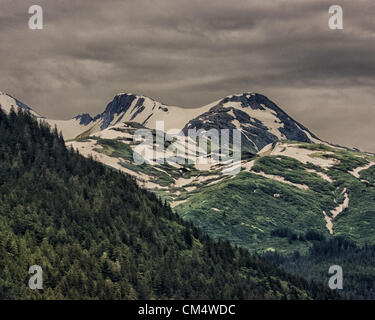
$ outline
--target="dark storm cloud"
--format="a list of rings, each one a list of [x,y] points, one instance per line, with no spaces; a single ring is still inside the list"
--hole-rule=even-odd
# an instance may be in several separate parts
[[[229,94],[251,91],[261,92],[267,95],[293,116],[324,138],[338,143],[352,145],[375,151],[373,143],[375,110],[374,106],[375,44],[374,1],[338,1],[308,0],[301,1],[227,0],[186,1],[172,0],[109,0],[105,1],[95,0],[38,0],[44,11],[44,30],[32,31],[28,29],[28,9],[35,1],[17,0],[2,0],[0,6],[0,90],[9,92],[49,117],[68,118],[80,112],[100,113],[116,92],[133,92],[150,96],[165,103],[191,107],[205,104]],[[341,4],[344,10],[344,30],[333,31],[328,28],[328,7],[333,4]]]

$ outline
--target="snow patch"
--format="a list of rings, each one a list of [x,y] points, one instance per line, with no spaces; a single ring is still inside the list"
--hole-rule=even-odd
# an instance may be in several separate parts
[[[308,172],[316,174],[323,178],[325,180],[331,183],[335,182],[325,173],[321,172],[311,169],[304,169]]]
[[[331,216],[327,215],[326,211],[323,211],[323,214],[326,221],[326,226],[330,233],[330,234],[334,234],[334,227],[333,223],[335,218],[342,212],[347,208],[349,207],[349,203],[350,201],[348,193],[346,187],[341,194],[344,194],[345,198],[342,204],[338,205],[335,209],[331,210]]]
[[[290,157],[295,159],[305,164],[310,163],[319,166],[323,168],[329,168],[339,163],[339,160],[332,158],[322,158],[312,156],[317,152],[314,151],[298,147],[298,144],[278,143],[272,151],[270,155],[280,155]],[[324,154],[333,154],[333,152],[327,152]]]
[[[302,190],[308,190],[309,188],[307,185],[294,183],[287,180],[284,177],[271,174],[267,174],[263,172],[259,172],[251,171],[252,174],[254,174],[262,176],[266,178],[281,182],[286,184],[294,186]]]
[[[364,166],[362,166],[358,167],[351,171],[349,173],[356,177],[356,178],[360,178],[360,173],[361,171],[369,169],[371,166],[375,165],[375,162],[370,162],[370,163]]]

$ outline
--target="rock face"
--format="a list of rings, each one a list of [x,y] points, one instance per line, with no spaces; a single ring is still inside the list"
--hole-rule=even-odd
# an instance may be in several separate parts
[[[135,99],[137,99],[137,95],[131,95],[126,94],[122,95],[117,95],[107,106],[104,112],[100,116],[103,121],[101,125],[101,130],[106,129],[110,125],[114,118],[114,116],[122,113],[124,115],[128,110],[132,104]],[[140,108],[142,113],[142,105],[145,99],[141,98],[137,102],[133,109]],[[116,121],[121,121],[121,118]]]
[[[72,119],[79,120],[79,124],[83,125],[87,125],[91,123],[93,120],[93,119],[88,113],[84,113],[76,116]]]
[[[110,126],[116,115],[122,114],[122,116],[126,113],[132,104],[137,98],[137,95],[125,94],[120,94],[115,96],[113,100],[109,103],[103,113],[96,115],[93,119],[88,113],[84,113],[73,118],[74,119],[79,120],[81,125],[87,125],[100,119],[101,121],[100,129],[103,130]],[[133,108],[141,108],[144,101],[144,98],[139,98],[136,104]],[[117,122],[121,121],[121,117],[117,121]],[[143,110],[140,109],[139,113]]]
[[[242,145],[254,150],[259,150],[271,143],[283,139],[293,140],[301,142],[312,142],[319,139],[305,127],[293,119],[288,115],[273,102],[263,95],[251,93],[245,93],[241,95],[235,95],[224,98],[220,101],[207,112],[189,121],[183,130],[186,134],[189,129],[203,130],[218,129],[237,129],[241,131],[242,137]]]

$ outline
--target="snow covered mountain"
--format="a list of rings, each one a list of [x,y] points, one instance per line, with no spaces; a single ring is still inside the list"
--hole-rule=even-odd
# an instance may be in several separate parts
[[[176,129],[182,130],[186,135],[189,129],[203,130],[218,129],[237,129],[241,131],[242,139],[242,145],[253,151],[258,151],[267,145],[276,141],[285,139],[303,142],[322,142],[317,137],[301,124],[296,121],[265,96],[254,93],[245,93],[237,95],[232,95],[198,108],[185,108],[174,106],[167,106],[148,97],[125,93],[116,95],[101,114],[93,116],[87,113],[82,113],[69,120],[62,120],[46,119],[25,104],[7,94],[0,93],[0,104],[5,111],[9,111],[12,106],[21,108],[30,112],[39,118],[45,119],[52,127],[56,126],[63,134],[66,140],[89,136],[111,127],[117,127],[129,122],[135,122],[151,129],[156,129],[156,121],[164,121],[164,130]]]
[[[65,121],[57,120],[47,120],[52,126],[56,125],[61,130],[66,139],[89,136],[109,128],[130,122],[136,122],[145,127],[152,129],[156,129],[156,121],[164,121],[164,127],[165,131],[172,129],[182,130],[186,135],[189,129],[203,130],[218,129],[237,129],[241,131],[242,139],[242,145],[254,151],[258,151],[270,143],[283,139],[305,142],[321,142],[318,138],[305,127],[292,118],[265,96],[254,93],[248,93],[233,95],[198,108],[185,108],[174,106],[168,106],[147,97],[124,93],[116,95],[103,112],[93,117],[86,113],[75,116],[73,119]]]
[[[262,95],[254,93],[245,93],[241,95],[233,95],[225,98],[214,104],[208,111],[189,121],[183,129],[185,133],[190,129],[201,129],[205,130],[216,129],[237,129],[241,131],[242,137],[242,146],[248,146],[254,150],[258,151],[269,144],[279,140],[292,140],[302,142],[321,142],[318,138],[305,127],[293,119],[268,98]]]

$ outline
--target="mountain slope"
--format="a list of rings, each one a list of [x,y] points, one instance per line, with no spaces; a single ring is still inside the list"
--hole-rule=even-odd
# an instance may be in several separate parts
[[[292,140],[302,142],[321,142],[318,138],[302,125],[293,119],[266,97],[262,95],[253,93],[245,93],[241,95],[235,95],[224,98],[217,103],[206,112],[191,120],[186,124],[183,130],[186,134],[189,129],[201,129],[205,130],[216,129],[237,129],[241,131],[242,137],[242,146],[258,151],[267,145],[279,140]]]
[[[332,291],[287,274],[258,258],[252,256],[245,250],[231,247],[227,242],[215,243],[188,223],[182,221],[170,208],[159,201],[153,193],[141,190],[131,178],[90,159],[84,158],[72,150],[67,150],[61,137],[55,130],[52,134],[46,125],[40,124],[25,112],[10,112],[9,117],[0,109],[0,299],[169,299],[174,298],[197,299],[244,299],[262,298],[277,299],[281,298],[298,299],[319,298],[326,299],[335,297]],[[44,270],[44,290],[30,290],[27,286],[29,266],[39,264]]]
[[[338,149],[321,144],[311,144],[281,141],[273,145],[268,151],[258,154],[256,158],[242,164],[242,170],[240,174],[220,180],[216,183],[196,185],[196,190],[175,199],[180,202],[176,209],[182,216],[191,221],[216,239],[228,239],[233,243],[258,251],[273,250],[288,253],[295,251],[305,252],[312,244],[305,235],[314,232],[329,237],[341,235],[360,244],[375,244],[375,223],[371,208],[374,204],[375,194],[375,185],[366,179],[375,166],[375,157],[364,153]]]
[[[151,164],[135,165],[133,160],[134,148],[132,137],[135,129],[131,123],[127,127],[110,127],[95,136],[67,143],[85,156],[92,155],[95,159],[115,168],[133,175],[141,185],[155,192],[169,202],[176,211],[186,219],[191,221],[215,239],[225,239],[255,251],[270,250],[278,250],[288,253],[297,250],[304,252],[313,244],[308,241],[289,241],[288,234],[304,235],[312,231],[328,236],[343,235],[359,244],[370,243],[375,244],[375,222],[371,213],[375,195],[372,174],[375,163],[375,157],[370,154],[329,146],[325,144],[303,143],[292,141],[279,141],[269,145],[256,154],[244,154],[241,164],[241,173],[234,176],[223,176],[224,165],[219,165],[202,167],[197,164]],[[277,236],[279,228],[289,228],[285,238]]]

